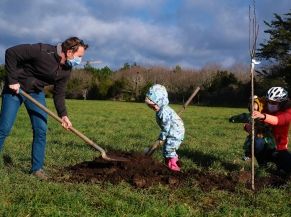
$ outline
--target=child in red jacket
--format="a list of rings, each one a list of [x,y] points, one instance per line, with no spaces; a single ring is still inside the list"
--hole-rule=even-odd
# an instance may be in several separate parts
[[[270,150],[268,149],[274,149],[275,143],[270,126],[256,119],[255,124],[255,155],[259,165],[262,166],[267,163],[263,156]],[[243,147],[244,151],[244,155],[242,159],[246,161],[251,158],[251,145],[252,141],[251,130],[251,113],[243,113],[238,115],[233,116],[228,120],[232,123],[244,123],[244,129],[248,134],[245,140]],[[267,111],[267,103],[265,97],[260,97],[254,96],[254,111],[265,112]],[[251,111],[251,102],[248,107],[249,111]]]

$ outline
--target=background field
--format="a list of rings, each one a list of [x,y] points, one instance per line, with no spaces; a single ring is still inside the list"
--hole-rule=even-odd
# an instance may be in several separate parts
[[[204,191],[198,186],[179,188],[172,188],[158,184],[146,189],[137,189],[126,183],[122,183],[115,185],[109,183],[97,184],[82,183],[84,184],[60,183],[51,181],[43,182],[29,175],[32,133],[29,119],[23,106],[18,115],[17,121],[10,136],[7,140],[1,154],[10,157],[11,162],[3,161],[2,155],[0,162],[0,215],[5,216],[290,216],[291,210],[291,185],[290,180],[286,185],[278,187],[265,187],[254,193],[243,185],[237,185],[235,191],[219,190],[214,188],[210,191]],[[246,135],[242,130],[242,124],[228,124],[228,118],[232,115],[247,111],[244,109],[201,107],[189,106],[183,115],[186,129],[186,139],[179,151],[184,171],[191,169],[204,170],[219,174],[228,174],[242,169],[249,170],[249,163],[241,161],[242,153],[242,145]],[[136,151],[141,152],[155,140],[159,132],[154,117],[154,112],[148,109],[144,104],[103,101],[83,101],[67,100],[67,106],[74,126],[105,149],[115,149],[130,152]],[[60,168],[92,160],[99,154],[73,135],[64,131],[54,120],[49,119],[46,161],[46,171],[55,175]],[[269,176],[269,172],[256,169],[258,176]],[[157,160],[162,160],[161,152],[156,152],[154,156]],[[48,107],[54,110],[52,101],[48,99]],[[173,105],[174,109],[178,111],[181,106]]]

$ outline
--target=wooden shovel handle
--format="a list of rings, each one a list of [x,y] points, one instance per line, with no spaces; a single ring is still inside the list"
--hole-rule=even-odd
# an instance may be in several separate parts
[[[20,89],[19,88],[19,93],[22,95],[38,107],[44,111],[57,121],[60,123],[62,123],[62,119],[43,105],[36,100],[24,91]],[[106,153],[104,149],[99,146],[90,139],[73,127],[70,127],[69,130],[94,148],[100,152],[101,152],[102,157],[106,157]]]
[[[199,85],[188,99],[186,102],[183,106],[183,108],[179,111],[178,115],[181,115],[186,108],[193,99],[197,94],[199,92],[200,88]]]

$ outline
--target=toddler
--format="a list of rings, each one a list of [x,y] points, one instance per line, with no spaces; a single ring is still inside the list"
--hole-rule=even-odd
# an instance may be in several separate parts
[[[163,148],[163,155],[165,159],[165,162],[169,169],[173,171],[180,171],[179,165],[177,164],[178,160],[178,156],[176,152],[183,140],[185,131],[184,125],[182,120],[177,114],[169,105],[168,94],[165,87],[159,84],[155,84],[149,89],[146,95],[145,103],[156,112],[156,119],[157,123],[161,129],[161,131],[158,139],[161,145],[164,143]]]
[[[260,160],[260,156],[264,155],[265,152],[275,147],[275,142],[272,134],[272,130],[269,125],[263,123],[263,122],[256,120],[255,123],[255,148],[255,153],[258,163],[262,165],[266,163]],[[245,131],[249,133],[249,134],[246,138],[243,146],[244,152],[243,160],[247,161],[248,160],[250,159],[251,155],[251,145],[252,141],[251,132],[251,118],[250,113],[241,113],[243,114],[232,116],[229,120],[230,122],[235,123],[245,123],[244,128]],[[254,111],[256,111],[263,112],[267,110],[266,105],[266,99],[262,97],[260,97],[254,96]],[[251,104],[250,104],[248,109],[251,110]]]

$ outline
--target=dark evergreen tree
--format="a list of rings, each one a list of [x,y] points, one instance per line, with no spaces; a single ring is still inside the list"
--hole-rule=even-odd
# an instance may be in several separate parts
[[[264,31],[267,34],[269,34],[269,39],[265,43],[261,43],[259,48],[257,52],[257,56],[262,59],[269,61],[267,77],[276,78],[280,77],[284,80],[290,93],[291,89],[291,12],[288,13],[281,16],[277,14],[274,14],[274,19],[270,22],[264,22],[268,29]]]

